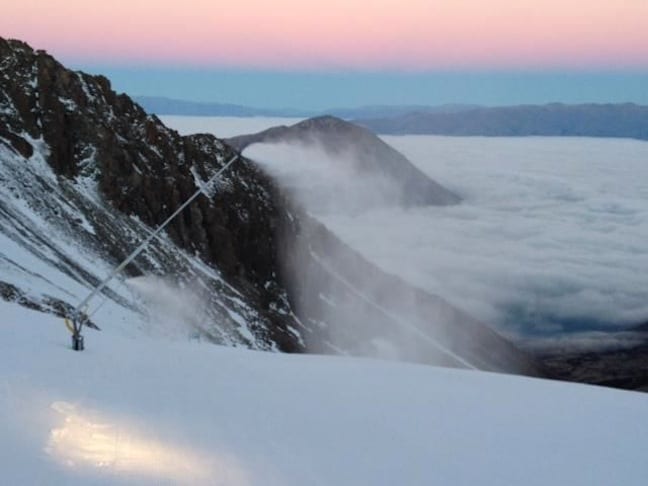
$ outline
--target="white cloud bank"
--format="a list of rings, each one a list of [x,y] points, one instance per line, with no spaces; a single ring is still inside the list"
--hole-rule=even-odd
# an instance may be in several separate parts
[[[433,178],[466,199],[458,206],[405,209],[392,206],[348,212],[355,200],[377,195],[371,181],[356,180],[350,185],[348,175],[337,169],[325,170],[326,158],[291,146],[253,145],[245,153],[262,164],[273,174],[297,191],[297,197],[336,234],[385,270],[442,297],[509,334],[518,336],[591,330],[598,325],[622,326],[648,319],[648,173],[648,143],[628,140],[573,138],[465,138],[418,136],[383,137]],[[324,203],[320,200],[323,194],[331,198]]]

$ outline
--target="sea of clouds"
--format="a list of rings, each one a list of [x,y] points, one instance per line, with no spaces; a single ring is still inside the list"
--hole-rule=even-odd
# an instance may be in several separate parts
[[[604,344],[600,331],[616,330],[648,320],[648,143],[629,140],[577,138],[464,138],[421,136],[395,136],[383,138],[431,177],[465,198],[458,206],[413,208],[377,207],[359,212],[347,202],[356,194],[363,201],[368,193],[375,200],[376,188],[369,179],[365,190],[361,187],[365,179],[352,173],[341,174],[339,160],[326,172],[327,156],[312,149],[288,145],[254,145],[245,152],[296,193],[297,198],[336,234],[383,269],[443,298],[517,339],[564,339],[566,333],[585,345]],[[618,334],[612,341],[630,343],[626,334]],[[321,200],[326,193],[331,198],[325,205]]]
[[[339,169],[344,165],[312,147],[288,145],[253,145],[244,152],[274,176],[338,236],[383,269],[445,299],[524,344],[579,345],[589,348],[636,343],[636,336],[618,331],[648,320],[648,142],[614,139],[539,137],[507,138],[420,136],[386,136],[381,138],[398,150],[432,178],[464,198],[459,206],[404,208],[378,203],[380,191],[374,179]],[[164,121],[182,132],[210,131],[220,137],[249,133],[280,124],[290,125],[297,120],[205,118],[175,117]]]

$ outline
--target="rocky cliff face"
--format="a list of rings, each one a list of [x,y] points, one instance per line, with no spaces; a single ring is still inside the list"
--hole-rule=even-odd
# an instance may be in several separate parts
[[[83,247],[96,251],[112,262],[120,261],[146,234],[145,226],[155,227],[196,190],[195,178],[207,179],[236,152],[209,134],[183,137],[165,127],[156,117],[148,115],[125,95],[115,94],[106,78],[68,70],[44,52],[34,51],[23,42],[0,40],[0,144],[15,157],[23,158],[28,169],[41,154],[55,177],[46,182],[36,173],[31,179],[6,167],[3,192],[8,189],[51,222],[59,221],[62,231],[83,241]],[[255,345],[291,350],[303,350],[299,336],[287,330],[295,324],[280,280],[276,232],[279,227],[290,227],[289,213],[278,205],[279,199],[271,182],[245,159],[240,159],[221,179],[216,202],[202,197],[169,226],[168,236],[173,244],[214,268],[232,289],[226,291],[211,278],[202,276],[209,285],[234,297],[239,292],[255,315]],[[158,266],[157,272],[163,274],[188,265],[169,252],[148,262],[141,258],[126,270],[131,275],[145,273]],[[87,216],[92,231],[79,231],[73,216],[66,223],[66,205]],[[101,211],[89,204],[84,189],[91,185],[101,200]],[[93,285],[98,277],[89,269],[75,269]],[[5,226],[15,226],[18,218],[5,215]],[[228,314],[222,307],[213,317],[218,321]],[[58,201],[46,199],[49,195],[61,194]],[[32,190],[39,179],[42,184],[36,193]],[[233,341],[243,339],[234,332]]]
[[[201,196],[137,259],[125,270],[124,277],[157,276],[173,280],[171,299],[184,296],[182,321],[192,326],[194,334],[215,342],[267,350],[302,351],[378,356],[463,367],[467,362],[481,369],[539,374],[528,357],[487,327],[444,302],[378,270],[338,240],[328,230],[293,206],[267,176],[244,157],[221,177],[215,199]],[[19,41],[0,41],[0,296],[45,311],[62,314],[81,301],[95,285],[197,189],[197,180],[210,178],[236,151],[211,135],[179,136],[126,97],[113,92],[107,79],[67,70],[50,56]],[[102,304],[84,310],[102,325],[129,322],[147,309],[119,279],[102,293],[107,307],[97,313]],[[155,305],[165,310],[164,293]]]
[[[382,176],[395,185],[398,191],[396,203],[406,206],[435,205],[448,205],[460,202],[460,197],[445,188],[420,171],[404,156],[364,128],[331,116],[322,116],[308,119],[289,127],[283,126],[274,127],[258,133],[230,138],[226,141],[241,150],[255,143],[278,143],[299,144],[305,146],[314,146],[324,150],[334,158],[352,165],[349,169],[358,175]],[[304,159],[303,163],[307,165],[309,161]]]

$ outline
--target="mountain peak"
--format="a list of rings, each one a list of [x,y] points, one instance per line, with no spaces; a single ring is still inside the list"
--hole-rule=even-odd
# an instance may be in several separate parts
[[[236,152],[211,135],[182,136],[164,126],[157,117],[147,114],[126,95],[114,93],[107,78],[68,70],[52,57],[18,41],[0,41],[0,178],[9,189],[0,202],[0,234],[11,235],[11,243],[39,254],[53,254],[56,271],[80,280],[91,289],[103,276],[84,264],[79,254],[88,253],[107,267],[114,266],[166,218],[197,189],[196,180],[209,178]],[[202,197],[168,226],[166,244],[157,243],[124,271],[126,276],[166,273],[200,285],[212,295],[199,331],[216,342],[237,343],[264,349],[304,350],[298,333],[289,333],[287,328],[295,325],[279,276],[277,228],[291,225],[286,211],[280,211],[271,181],[243,158],[221,178],[218,205]],[[40,306],[53,294],[60,303],[73,306],[78,301],[55,286],[44,285],[45,290],[32,292],[31,305]],[[23,281],[13,281],[13,296],[29,294]],[[106,295],[128,307],[137,307],[132,301],[119,299],[110,287]],[[69,251],[59,247],[58,241],[69,241],[72,248],[83,247],[83,251]],[[30,281],[37,272],[33,272],[23,280]],[[37,230],[46,226],[46,234]]]

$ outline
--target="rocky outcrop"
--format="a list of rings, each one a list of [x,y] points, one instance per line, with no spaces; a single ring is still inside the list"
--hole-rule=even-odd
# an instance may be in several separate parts
[[[151,227],[155,227],[196,190],[195,178],[207,179],[237,152],[211,135],[181,136],[163,125],[155,116],[149,116],[127,96],[114,93],[107,78],[68,70],[45,52],[33,50],[23,42],[0,39],[0,141],[18,155],[29,159],[39,145],[47,154],[47,162],[61,181],[73,184],[81,179],[95,182],[103,199],[120,214],[133,217]],[[259,312],[259,340],[284,350],[303,350],[299,337],[286,330],[295,325],[279,274],[277,230],[291,225],[287,211],[278,204],[280,200],[271,181],[247,160],[241,159],[221,179],[217,204],[203,196],[169,226],[168,234],[178,247],[210,264]],[[112,261],[120,261],[132,247],[120,225],[106,221],[104,226],[90,213],[97,235],[84,235],[91,239],[86,245],[103,249]],[[135,275],[146,271],[135,263],[126,272]],[[66,198],[79,198],[72,189]]]
[[[644,331],[643,344],[623,349],[595,352],[564,351],[559,353],[550,353],[540,354],[536,357],[552,378],[568,381],[585,383],[648,392],[648,332]]]
[[[290,127],[282,126],[274,127],[258,133],[230,138],[226,142],[241,150],[255,143],[280,143],[297,144],[322,148],[337,160],[354,165],[349,168],[359,175],[383,176],[395,184],[398,190],[398,198],[396,202],[405,206],[436,205],[448,205],[460,202],[459,197],[430,178],[413,165],[407,158],[366,129],[332,116],[321,116],[302,121]],[[308,164],[308,160],[304,160],[304,164]]]
[[[1,42],[0,54],[5,64],[3,71],[12,73],[12,79],[0,79],[2,92],[8,95],[17,115],[9,118],[3,132],[15,150],[26,156],[30,155],[31,145],[18,134],[25,132],[33,139],[42,139],[50,149],[48,160],[57,174],[69,178],[91,173],[97,177],[102,194],[121,212],[138,215],[149,226],[161,222],[196,189],[194,171],[204,179],[236,152],[210,135],[183,137],[165,127],[156,117],[148,115],[125,95],[116,95],[106,78],[71,72],[43,52],[32,53],[26,45],[15,42]],[[229,277],[261,286],[276,270],[276,248],[272,243],[275,230],[283,215],[272,203],[272,183],[246,160],[232,168],[223,183],[229,188],[221,194],[223,203],[216,207],[203,198],[198,200],[187,217],[178,219],[170,226],[170,234],[181,247],[197,252],[218,265]]]

